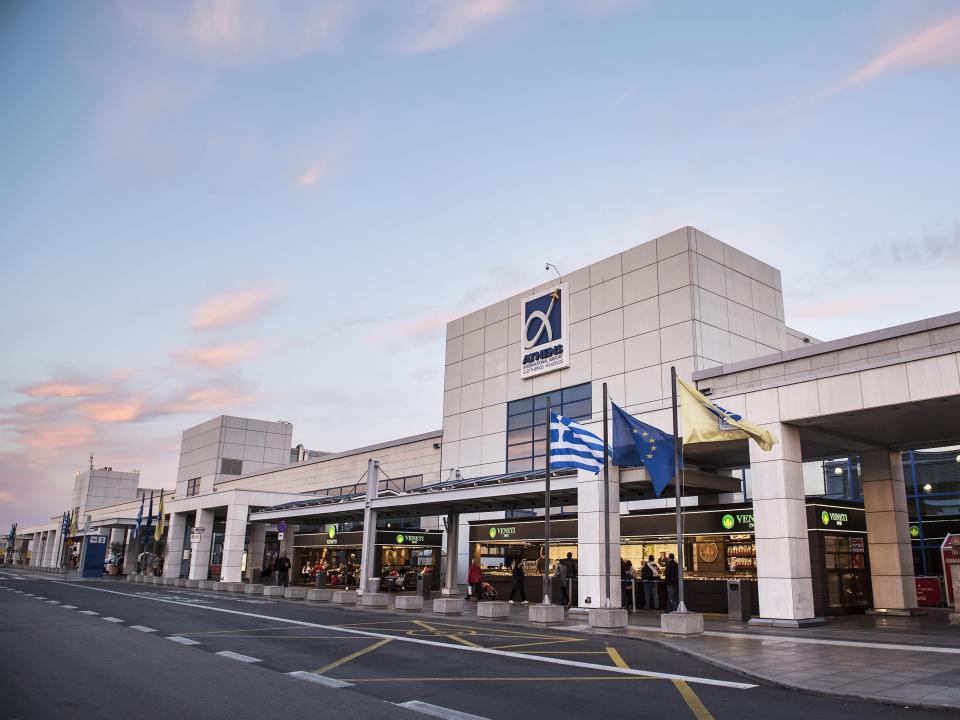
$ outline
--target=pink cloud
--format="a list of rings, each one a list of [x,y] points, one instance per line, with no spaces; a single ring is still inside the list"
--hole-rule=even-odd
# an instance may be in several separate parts
[[[207,367],[218,368],[236,364],[254,359],[262,353],[263,347],[261,343],[254,341],[241,342],[183,349],[173,352],[174,356],[182,360]]]
[[[254,321],[266,313],[276,301],[277,295],[275,290],[267,288],[260,288],[219,295],[212,298],[200,306],[194,314],[192,325],[194,329],[209,329],[239,325]]]
[[[104,386],[90,383],[81,383],[66,381],[51,381],[53,382],[40,383],[29,386],[20,391],[31,397],[44,397],[75,398],[99,395],[109,392]]]
[[[135,397],[123,399],[79,403],[76,408],[79,413],[90,420],[98,422],[111,423],[129,422],[137,419],[144,415],[146,410],[143,397]]]
[[[232,407],[240,405],[246,405],[252,402],[252,397],[234,388],[216,387],[190,389],[183,398],[172,401],[162,406],[161,411],[170,414],[210,412],[225,413]]]
[[[133,32],[164,52],[174,56],[193,55],[219,65],[228,66],[287,60],[337,48],[354,14],[352,4],[346,0],[331,0],[303,3],[248,0],[202,0],[157,3],[145,1],[123,0],[119,5],[123,17]]]
[[[902,70],[914,68],[943,66],[960,63],[960,14],[936,22],[885,51],[834,86],[812,99],[816,101],[821,100],[843,91],[869,82],[888,74]]]
[[[78,446],[90,442],[94,436],[92,428],[87,425],[73,424],[71,425],[44,425],[23,430],[22,444],[29,448],[51,450]]]
[[[424,20],[423,24],[411,30],[399,48],[401,52],[408,54],[420,54],[456,46],[466,41],[476,34],[526,9],[532,3],[522,0],[459,0],[455,2],[428,2],[423,5],[420,15]]]

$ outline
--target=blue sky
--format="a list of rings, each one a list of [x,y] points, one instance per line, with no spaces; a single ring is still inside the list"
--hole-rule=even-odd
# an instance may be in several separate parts
[[[960,262],[960,9],[955,2],[697,3],[613,0],[257,3],[226,0],[155,3],[123,1],[95,3],[9,2],[0,11],[0,287],[3,372],[0,376],[0,526],[38,521],[66,506],[73,475],[94,451],[96,465],[141,469],[144,485],[173,487],[181,429],[220,413],[291,420],[296,442],[331,451],[439,428],[444,321],[545,280],[544,260],[570,270],[689,223],[782,269],[788,323],[824,340],[956,310],[955,280]]]

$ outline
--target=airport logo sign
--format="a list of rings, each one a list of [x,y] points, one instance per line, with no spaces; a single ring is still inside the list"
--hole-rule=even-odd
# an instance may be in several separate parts
[[[569,367],[568,330],[568,284],[561,283],[552,288],[522,301],[520,319],[521,324],[520,343],[521,362],[520,366],[521,378],[528,379],[542,374]]]

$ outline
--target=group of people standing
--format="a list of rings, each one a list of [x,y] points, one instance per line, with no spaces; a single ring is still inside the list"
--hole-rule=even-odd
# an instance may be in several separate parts
[[[670,552],[663,567],[656,562],[654,556],[650,555],[638,571],[629,560],[621,561],[621,571],[622,579],[627,583],[631,581],[639,581],[643,594],[643,608],[660,610],[659,584],[663,582],[666,588],[667,602],[666,612],[672,612],[677,610],[679,605],[679,567],[674,555]]]

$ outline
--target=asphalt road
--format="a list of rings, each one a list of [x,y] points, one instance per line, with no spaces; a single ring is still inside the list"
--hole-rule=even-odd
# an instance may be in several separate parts
[[[0,571],[0,720],[129,716],[166,718],[231,717],[425,718],[430,713],[453,720],[468,715],[495,720],[547,716],[552,720],[595,718],[680,718],[698,720],[843,718],[849,720],[948,718],[951,713],[907,709],[866,702],[851,702],[759,684],[647,642],[573,632],[506,627],[467,619],[399,615],[289,601],[270,601],[244,596],[108,582],[65,582]]]

